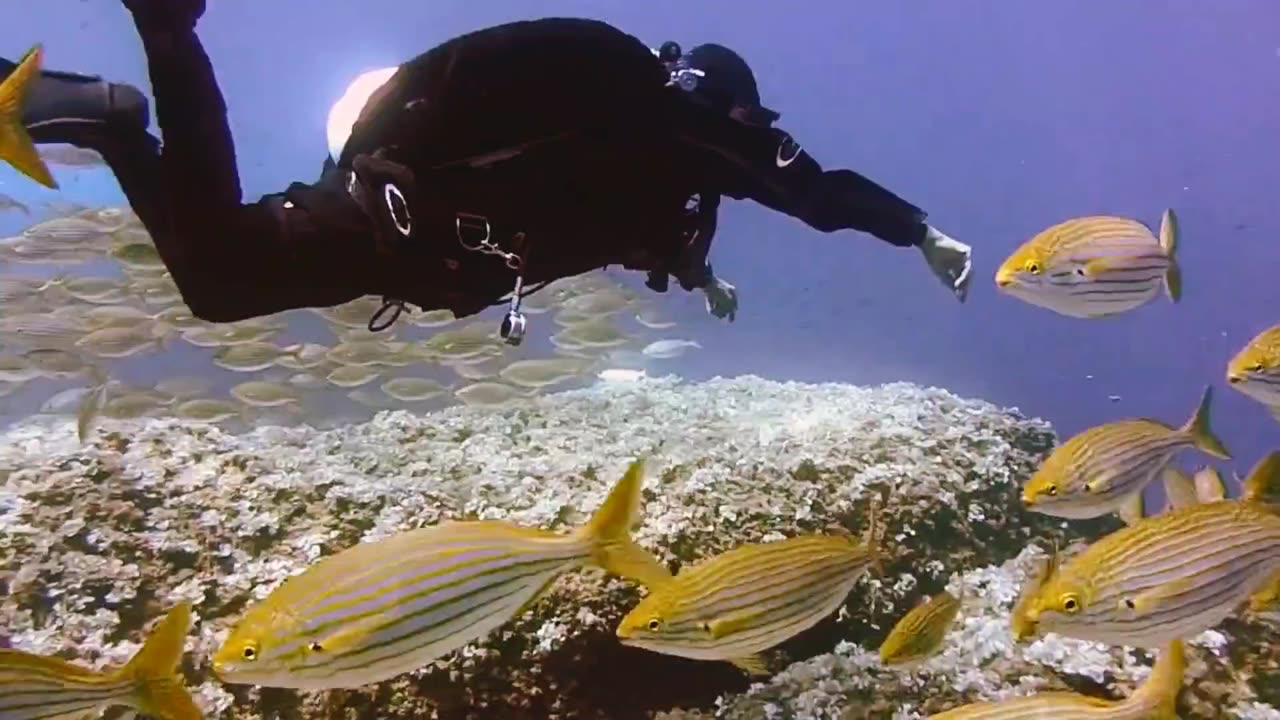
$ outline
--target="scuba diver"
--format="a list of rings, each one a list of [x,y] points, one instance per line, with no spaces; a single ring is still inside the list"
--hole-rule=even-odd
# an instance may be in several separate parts
[[[601,21],[561,18],[514,22],[456,37],[397,67],[362,75],[329,115],[330,156],[317,183],[294,182],[284,191],[244,203],[224,98],[195,29],[206,0],[121,0],[135,21],[147,59],[162,143],[149,133],[149,104],[139,89],[92,76],[42,70],[38,46],[18,64],[0,60],[0,156],[47,187],[57,186],[31,143],[66,143],[99,152],[110,167],[194,316],[223,323],[292,309],[338,305],[365,295],[383,296],[383,308],[368,322],[372,331],[390,326],[408,304],[468,316],[496,304],[508,304],[500,334],[517,345],[526,330],[521,298],[552,281],[612,265],[648,272],[648,287],[665,293],[671,276],[687,291],[702,290],[710,313],[733,320],[738,308],[737,289],[714,274],[708,256],[721,198],[750,199],[826,233],[851,228],[921,252],[929,268],[963,303],[971,276],[970,248],[926,224],[924,211],[851,170],[825,170],[785,132],[772,126],[780,114],[762,106],[752,69],[730,49],[709,43],[684,52],[673,42],[656,49]]]

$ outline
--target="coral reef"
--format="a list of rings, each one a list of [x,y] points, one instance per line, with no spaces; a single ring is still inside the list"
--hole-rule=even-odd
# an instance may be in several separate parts
[[[180,598],[194,601],[199,619],[184,672],[211,718],[641,718],[664,712],[669,717],[911,717],[962,701],[1064,683],[1052,670],[1067,672],[1072,685],[1114,694],[1129,688],[1146,667],[1125,652],[1049,639],[1024,649],[1010,649],[1006,614],[1031,542],[1068,544],[1117,527],[1115,519],[1070,523],[1022,511],[1016,487],[1055,442],[1048,425],[987,404],[903,383],[872,388],[773,382],[749,377],[689,384],[670,378],[600,385],[493,408],[456,407],[420,416],[397,410],[336,431],[263,426],[241,436],[170,420],[107,423],[91,444],[81,448],[69,422],[35,421],[9,429],[0,446],[0,622],[13,646],[101,665],[125,661],[138,647],[143,626]],[[650,457],[644,520],[636,540],[675,567],[738,545],[839,526],[857,532],[871,497],[881,498],[889,536],[883,576],[864,579],[839,613],[769,654],[778,676],[754,686],[730,664],[695,662],[622,647],[612,629],[639,590],[592,570],[565,575],[547,598],[492,636],[413,674],[361,690],[310,693],[220,685],[205,663],[242,609],[318,557],[357,542],[451,518],[495,518],[561,530],[583,522],[634,456]],[[942,657],[911,674],[877,668],[871,651],[910,605],[962,575],[968,591],[962,629]],[[1194,664],[1206,679],[1187,702],[1259,703],[1247,712],[1270,712],[1251,687],[1210,633]],[[1264,627],[1249,624],[1252,653],[1273,659]]]

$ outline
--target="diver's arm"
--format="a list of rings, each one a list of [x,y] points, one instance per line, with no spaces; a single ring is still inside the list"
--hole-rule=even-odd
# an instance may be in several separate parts
[[[849,169],[825,170],[784,131],[777,128],[751,125],[720,116],[678,96],[672,103],[673,123],[678,139],[695,150],[704,171],[725,195],[739,199],[751,199],[776,211],[790,215],[823,232],[851,229],[865,232],[895,246],[920,248],[932,272],[963,301],[966,296],[971,273],[970,248],[929,225],[924,211],[871,180]]]
[[[226,107],[209,61],[194,30],[194,18],[156,17],[184,0],[129,0],[147,57],[156,105],[156,117],[164,138],[160,164],[163,189],[156,201],[161,207],[162,227],[151,228],[159,252],[194,315],[222,323],[300,307],[334,305],[366,293],[375,257],[360,209],[339,184],[292,185],[286,193],[265,196],[257,203],[243,204],[233,142],[226,118]]]
[[[919,246],[926,233],[925,212],[862,175],[847,169],[826,171],[784,131],[777,128],[751,125],[711,112],[677,95],[673,102],[674,124],[678,138],[696,150],[709,177],[723,194],[739,199],[749,199],[798,219],[823,232],[851,229],[863,231],[895,246]]]

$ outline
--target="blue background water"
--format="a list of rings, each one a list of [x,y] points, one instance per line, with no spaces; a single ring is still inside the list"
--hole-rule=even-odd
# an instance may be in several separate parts
[[[317,175],[325,152],[325,112],[357,72],[400,62],[452,36],[494,23],[550,15],[597,17],[614,23],[650,43],[719,41],[740,51],[754,65],[765,102],[783,113],[781,123],[827,166],[856,168],[929,210],[934,224],[974,246],[976,277],[968,304],[958,305],[929,275],[916,251],[895,249],[859,233],[824,235],[746,202],[725,205],[713,257],[718,271],[741,289],[743,308],[732,326],[703,316],[700,300],[676,290],[660,300],[683,320],[679,335],[699,338],[705,348],[668,367],[692,378],[753,373],[777,379],[866,383],[905,380],[942,386],[1048,418],[1064,435],[1121,416],[1146,415],[1181,424],[1207,382],[1219,386],[1214,420],[1242,470],[1280,441],[1280,424],[1222,382],[1226,361],[1249,337],[1280,320],[1277,190],[1280,186],[1280,5],[1270,0],[1148,2],[1144,0],[1032,3],[1021,0],[807,3],[561,1],[495,2],[372,0],[213,0],[200,29],[229,103],[246,192],[253,197]],[[1067,319],[996,293],[991,278],[996,266],[1014,247],[1048,224],[1086,213],[1115,213],[1156,224],[1164,207],[1175,207],[1182,219],[1185,296],[1177,307],[1165,300],[1108,322]],[[21,4],[0,26],[0,53],[14,58],[36,41],[45,43],[49,68],[91,72],[148,87],[143,55],[127,14],[116,0],[46,0]],[[0,191],[30,203],[57,198],[117,204],[121,197],[109,173],[55,170],[65,186],[62,196],[21,181],[7,168],[0,168]],[[0,233],[17,232],[23,218],[0,215]],[[134,372],[175,373],[148,366]]]

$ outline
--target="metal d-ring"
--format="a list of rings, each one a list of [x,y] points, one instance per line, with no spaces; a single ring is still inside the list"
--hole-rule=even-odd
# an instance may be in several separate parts
[[[402,192],[393,183],[387,183],[384,187],[384,201],[387,207],[394,225],[401,236],[409,237],[412,231],[412,219],[408,209],[408,204]],[[395,203],[397,199],[403,212],[404,222],[401,222]]]
[[[467,213],[457,213],[455,217],[456,236],[460,243],[466,250],[484,252],[486,248],[491,247],[491,225],[486,217]],[[482,223],[484,235],[480,241],[472,246],[464,237],[464,220],[469,221],[467,229],[479,229]]]

